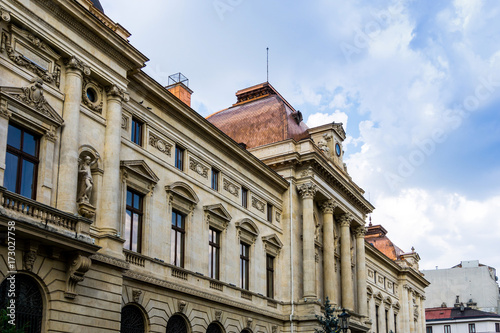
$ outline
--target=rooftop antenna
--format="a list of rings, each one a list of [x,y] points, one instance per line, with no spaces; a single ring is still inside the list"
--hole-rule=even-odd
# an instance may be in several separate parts
[[[266,48],[267,54],[267,82],[269,82],[269,47]]]

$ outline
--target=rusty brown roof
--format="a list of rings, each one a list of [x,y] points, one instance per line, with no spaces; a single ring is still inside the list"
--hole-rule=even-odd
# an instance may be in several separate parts
[[[229,108],[210,115],[207,119],[209,121],[238,143],[244,143],[248,149],[292,138],[297,141],[310,137],[307,126],[302,120],[301,112],[296,110],[267,82],[261,84],[241,90],[236,93],[238,100],[234,105]]]
[[[391,240],[386,236],[387,232],[385,228],[380,225],[369,225],[366,231],[365,240],[371,244],[385,255],[392,260],[398,260],[404,252],[400,248],[393,244]]]

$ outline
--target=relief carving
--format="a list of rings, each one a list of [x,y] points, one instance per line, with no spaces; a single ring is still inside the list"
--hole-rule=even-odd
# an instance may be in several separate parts
[[[216,321],[219,321],[220,323],[222,316],[222,310],[215,310],[215,317]]]
[[[102,113],[103,103],[102,93],[103,93],[102,89],[95,83],[85,78],[83,79],[82,100],[83,104],[93,111],[100,113]],[[94,99],[92,102],[91,98]]]
[[[7,119],[8,120],[11,116],[12,114],[13,113],[8,110],[7,101],[3,99],[1,100],[0,101],[0,116]]]
[[[33,250],[29,250],[31,251],[26,251],[23,258],[24,264],[24,269],[30,271],[32,271],[34,263],[37,257],[37,252]]]
[[[121,128],[125,130],[129,129],[128,128],[128,119],[127,117],[122,115],[122,119]]]
[[[200,175],[205,178],[208,178],[208,172],[209,168],[198,161],[192,157],[190,157],[190,163],[189,165],[190,169],[196,172]]]
[[[15,98],[24,103],[34,108],[42,113],[46,115],[50,115],[49,107],[47,102],[44,96],[42,87],[43,83],[41,79],[35,79],[34,83],[30,86],[21,88],[23,93],[15,95]]]
[[[281,221],[281,212],[278,212],[277,210],[275,218],[277,223],[280,223]]]
[[[262,212],[264,212],[265,206],[265,204],[257,198],[254,196],[252,196],[252,207],[253,207]]]
[[[134,301],[134,302],[139,303],[140,297],[142,293],[142,291],[137,289],[133,289],[132,292],[132,297]]]
[[[228,192],[237,197],[239,197],[239,186],[238,186],[224,178],[223,181],[223,186],[224,190],[228,191]]]
[[[169,156],[171,156],[171,151],[172,145],[167,142],[154,134],[150,132],[149,135],[149,144],[153,147],[157,149],[161,152]]]
[[[187,304],[186,301],[182,300],[179,300],[178,303],[178,312],[181,312],[182,313],[186,307]]]
[[[10,13],[4,8],[0,6],[0,14],[1,20],[6,21],[4,22],[9,22],[10,20]]]

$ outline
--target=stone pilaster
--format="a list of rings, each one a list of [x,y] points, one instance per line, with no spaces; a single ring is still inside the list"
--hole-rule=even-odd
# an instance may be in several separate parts
[[[302,232],[303,238],[303,288],[304,298],[309,299],[316,299],[316,275],[315,252],[315,227],[313,213],[313,200],[317,190],[316,185],[312,183],[307,183],[299,186],[298,189],[302,197],[303,215],[303,228]]]
[[[321,209],[323,213],[323,219],[324,223],[323,228],[323,248],[324,254],[323,258],[324,284],[324,293],[325,297],[328,297],[332,304],[336,305],[337,293],[336,289],[337,283],[335,269],[334,224],[333,212],[338,204],[332,200],[328,200],[321,204]]]
[[[61,132],[61,141],[58,183],[57,208],[70,213],[77,213],[77,207],[78,165],[78,160],[80,107],[82,99],[82,81],[83,75],[90,75],[90,68],[75,57],[72,57],[66,61],[66,68],[65,85],[64,89],[65,97],[63,108],[63,113],[64,125]]]
[[[385,310],[385,306],[384,301],[382,301],[378,309],[378,322],[379,332],[387,332],[385,322],[385,316],[386,318]]]
[[[128,101],[128,95],[121,89],[114,84],[106,89],[107,95],[106,125],[103,161],[103,167],[104,171],[102,181],[102,185],[100,209],[98,215],[97,225],[103,236],[116,236],[120,228],[121,187],[120,166],[121,131],[122,113],[122,102]],[[117,254],[121,253],[121,243],[114,243],[99,244],[102,246],[106,245],[106,250],[112,254]]]
[[[394,309],[392,305],[391,306],[389,309],[388,314],[387,324],[388,322],[388,328],[387,328],[390,333],[390,331],[394,332],[395,330],[394,313]]]
[[[341,260],[341,279],[342,301],[342,307],[346,309],[353,311],[354,309],[354,297],[351,264],[351,254],[350,250],[351,244],[350,228],[351,222],[353,218],[351,214],[344,214],[340,219],[340,226]]]
[[[413,291],[410,289],[408,289],[408,309],[409,325],[410,329],[409,332],[412,333],[416,333],[415,327],[414,316],[414,312],[413,295]]]
[[[0,103],[0,142],[3,142],[0,146],[0,186],[3,186],[5,168],[6,166],[6,147],[8,131],[8,126],[11,113],[7,108],[7,103],[5,100],[1,100]]]
[[[420,296],[419,320],[420,328],[420,332],[423,333],[426,331],[425,309],[425,296],[420,295],[422,296]]]
[[[402,287],[402,299],[401,303],[402,307],[400,314],[401,318],[401,328],[403,332],[409,332],[410,330],[408,312],[409,312],[408,307],[409,309],[408,292],[408,286],[404,285]]]
[[[356,253],[357,287],[358,313],[362,316],[366,317],[368,315],[367,308],[367,283],[365,251],[365,238],[366,230],[364,226],[356,228]]]

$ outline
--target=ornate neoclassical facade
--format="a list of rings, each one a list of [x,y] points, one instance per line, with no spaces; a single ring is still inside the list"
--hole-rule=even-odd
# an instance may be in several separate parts
[[[29,332],[314,332],[324,299],[328,296],[337,307],[347,309],[351,315],[351,332],[423,332],[422,315],[425,281],[418,271],[418,255],[405,255],[392,259],[365,241],[365,219],[374,208],[348,174],[343,159],[344,128],[338,122],[308,129],[299,113],[268,82],[238,91],[236,104],[205,119],[189,106],[191,91],[180,74],[171,86],[164,87],[141,70],[148,59],[128,42],[129,32],[106,16],[97,0],[0,0],[0,235],[0,288],[2,309],[15,302],[15,321],[21,325],[29,322]],[[384,284],[372,276],[384,277]]]

